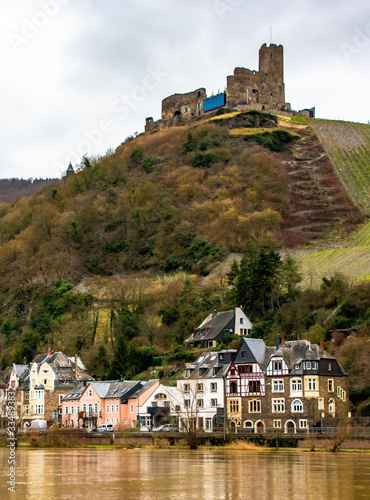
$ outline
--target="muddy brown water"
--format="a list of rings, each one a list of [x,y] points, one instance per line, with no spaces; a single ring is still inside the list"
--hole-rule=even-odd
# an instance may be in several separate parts
[[[2,477],[0,488],[0,499],[52,500],[57,499],[114,500],[118,499],[127,500],[242,500],[246,499],[261,500],[347,500],[370,499],[370,454],[352,453],[313,453],[293,451],[265,452],[251,451],[199,450],[195,451],[142,449],[130,450],[88,449],[59,450],[43,449],[16,449],[16,475],[15,493],[8,491],[10,467],[8,463],[9,451],[3,448],[0,452],[0,462]]]

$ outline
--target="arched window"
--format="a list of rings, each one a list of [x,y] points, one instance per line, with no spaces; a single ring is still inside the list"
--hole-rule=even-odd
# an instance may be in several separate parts
[[[294,399],[292,403],[292,410],[290,410],[294,413],[298,413],[298,412],[302,413],[303,411],[303,405],[301,400],[297,399]]]
[[[159,393],[155,395],[155,399],[165,399],[167,398],[166,394],[162,393]]]
[[[89,417],[93,416],[92,415],[92,404],[90,403],[88,408],[89,410]]]
[[[83,412],[86,412],[86,405],[84,402],[83,407]]]
[[[244,428],[252,428],[253,426],[253,422],[249,420],[243,422],[245,423],[243,424]]]
[[[95,403],[94,410],[94,411],[97,415],[98,411],[98,403]]]
[[[236,393],[238,392],[237,387],[237,382],[234,381],[230,383],[230,393]]]

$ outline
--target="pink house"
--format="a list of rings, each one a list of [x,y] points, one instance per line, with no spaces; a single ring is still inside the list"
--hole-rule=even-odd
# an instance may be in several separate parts
[[[159,380],[151,380],[147,382],[130,381],[83,382],[77,388],[73,390],[62,399],[62,425],[65,427],[78,427],[88,429],[95,428],[102,424],[112,424],[115,430],[126,427],[136,427],[138,420],[137,409],[140,403],[144,398],[148,398],[159,385]]]

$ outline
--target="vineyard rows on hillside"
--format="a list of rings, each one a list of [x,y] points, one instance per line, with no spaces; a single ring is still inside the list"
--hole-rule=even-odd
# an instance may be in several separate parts
[[[330,120],[313,120],[311,123],[315,131],[319,137],[338,175],[347,189],[354,202],[368,213],[370,213],[370,125],[358,123],[336,121]]]

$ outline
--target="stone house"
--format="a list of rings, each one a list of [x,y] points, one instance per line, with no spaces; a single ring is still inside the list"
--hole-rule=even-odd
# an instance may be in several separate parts
[[[319,347],[306,340],[285,342],[279,338],[275,347],[266,347],[261,339],[244,339],[234,360],[230,366],[226,378],[227,416],[231,429],[235,431],[242,428],[262,433],[266,428],[287,432],[308,432],[310,427],[332,426],[335,418],[343,422],[349,415],[347,375],[336,361],[324,351],[323,341]]]
[[[237,307],[235,309],[227,311],[219,312],[215,311],[207,316],[207,317],[194,331],[185,341],[187,343],[194,343],[201,342],[204,347],[211,347],[223,342],[223,334],[226,333],[230,335],[248,336],[253,326],[249,319],[242,310],[241,308]]]

